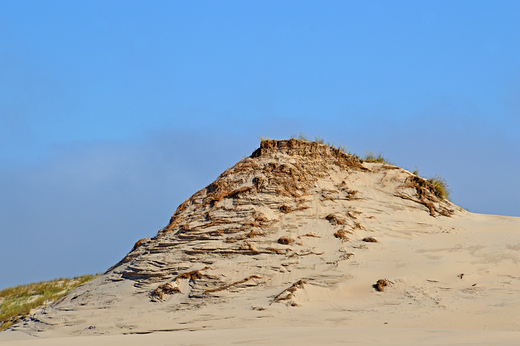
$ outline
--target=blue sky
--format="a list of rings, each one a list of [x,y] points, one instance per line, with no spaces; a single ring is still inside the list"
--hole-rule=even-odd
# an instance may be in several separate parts
[[[422,176],[442,175],[451,187],[453,202],[473,212],[520,216],[520,30],[520,1],[170,1],[5,1],[0,2],[0,257],[0,288],[32,281],[104,271],[123,257],[139,238],[154,236],[168,221],[178,205],[196,191],[211,183],[221,172],[257,149],[260,137],[285,138],[300,132],[346,146],[353,152],[380,151],[394,164],[412,170],[417,166]]]

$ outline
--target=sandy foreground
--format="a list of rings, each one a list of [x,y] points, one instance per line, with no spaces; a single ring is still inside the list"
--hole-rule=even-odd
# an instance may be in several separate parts
[[[396,345],[520,345],[520,218],[470,213],[445,200],[436,199],[429,185],[406,170],[380,163],[360,163],[331,149],[294,142],[266,143],[265,151],[242,161],[224,173],[215,183],[200,191],[180,206],[166,227],[154,239],[141,239],[127,256],[104,275],[76,289],[59,302],[37,313],[11,330],[0,334],[0,344],[25,345],[137,345],[150,344],[173,345],[266,344],[301,345],[331,344]],[[386,281],[382,291],[377,289],[378,280]]]
[[[124,335],[72,337],[41,339],[15,333],[0,337],[0,345],[55,346],[75,345],[79,346],[96,345],[130,346],[137,345],[278,345],[340,345],[344,344],[355,345],[499,345],[519,345],[520,332],[507,331],[463,330],[439,330],[391,328],[346,328],[306,327],[276,328],[266,329],[261,328],[229,329],[221,330],[164,332],[142,335]]]

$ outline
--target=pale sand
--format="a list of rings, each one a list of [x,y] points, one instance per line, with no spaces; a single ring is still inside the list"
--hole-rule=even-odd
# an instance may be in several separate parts
[[[400,345],[404,346],[425,345],[506,345],[515,346],[519,344],[520,332],[508,331],[412,329],[394,328],[342,328],[296,327],[276,328],[268,329],[254,328],[196,331],[160,332],[143,335],[121,335],[77,337],[68,337],[45,339],[39,339],[25,335],[21,336],[11,336],[12,341],[0,340],[0,345],[25,346],[66,346],[70,345],[81,346],[99,345],[122,346],[147,345],[195,345],[199,346],[210,345],[286,345],[290,346],[313,345]]]
[[[469,213],[446,201],[433,203],[428,207],[409,183],[413,176],[410,172],[389,165],[365,163],[361,166],[338,166],[336,157],[326,150],[319,160],[283,152],[244,160],[221,177],[216,186],[201,190],[179,210],[158,237],[141,241],[128,256],[105,275],[71,293],[61,302],[38,313],[11,332],[0,333],[0,343],[18,335],[39,337],[9,344],[89,344],[241,344],[367,344],[520,345],[520,218]],[[378,292],[373,286],[381,278],[390,282],[383,292]],[[337,231],[345,231],[349,241],[334,237]],[[293,240],[291,244],[279,244],[280,236]],[[376,238],[378,243],[362,241],[369,236]]]

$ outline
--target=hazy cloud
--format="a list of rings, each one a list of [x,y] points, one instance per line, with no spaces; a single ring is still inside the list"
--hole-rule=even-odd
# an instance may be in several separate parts
[[[139,143],[88,143],[58,148],[50,161],[32,166],[4,168],[0,171],[0,215],[3,238],[0,248],[0,260],[14,265],[6,267],[0,283],[1,287],[37,279],[44,279],[64,275],[76,275],[81,273],[103,271],[123,257],[131,248],[134,242],[145,236],[154,236],[159,229],[165,226],[178,205],[197,191],[213,181],[223,171],[254,150],[257,143],[248,148],[244,146],[245,141],[236,136],[232,140],[225,135],[164,133],[149,138]]]

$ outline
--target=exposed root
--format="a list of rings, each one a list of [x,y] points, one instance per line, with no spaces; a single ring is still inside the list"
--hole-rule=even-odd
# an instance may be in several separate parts
[[[301,235],[297,237],[301,239],[303,237],[310,237],[321,238],[320,236],[313,234],[303,234],[305,235]]]
[[[207,266],[202,269],[198,270],[196,270],[180,274],[173,279],[172,281],[174,281],[178,279],[189,279],[190,281],[194,281],[198,279],[200,279],[204,277],[209,277],[209,275],[203,274],[199,272],[206,270],[211,268]]]
[[[279,293],[271,302],[270,305],[276,302],[287,300],[292,298],[294,293],[295,292],[299,289],[303,289],[305,284],[308,283],[304,280],[299,280],[288,288]]]
[[[187,279],[190,281],[194,281],[200,279],[204,277],[213,277],[206,274],[199,273],[211,267],[205,267],[205,268],[184,273],[178,275],[170,282],[165,283],[159,286],[152,292],[151,296],[152,300],[158,299],[162,301],[166,300],[168,298],[165,296],[180,293],[182,292],[178,286],[178,280],[183,279]]]
[[[323,255],[323,252],[319,253],[317,253],[313,251],[308,251],[310,252],[299,253],[295,252],[288,256],[289,258],[296,257],[301,257],[311,255],[316,255],[320,256]]]
[[[399,192],[396,195],[399,197],[413,201],[413,202],[421,204],[427,207],[429,211],[431,216],[435,217],[437,213],[444,216],[451,216],[454,212],[454,211],[444,207],[441,204],[444,198],[439,189],[434,186],[431,182],[415,175],[410,175],[406,180],[404,184],[405,187],[411,187],[415,189],[418,199],[416,199]],[[435,205],[435,202],[439,204],[438,209]]]
[[[157,287],[153,292],[152,296],[155,297],[159,298],[161,300],[165,300],[165,295],[171,295],[177,293],[181,293],[179,287],[175,284],[171,282],[168,282]]]
[[[277,254],[285,254],[287,253],[287,249],[278,249],[270,247],[268,247],[264,250],[267,250],[269,252],[273,252]]]
[[[355,255],[352,253],[345,253],[341,255],[339,259],[334,261],[328,262],[326,263],[333,265],[335,267],[337,267],[339,262],[342,261],[346,260]]]
[[[429,210],[431,216],[435,217],[435,211],[436,211],[435,207],[431,201],[424,201],[415,199],[401,193],[397,193],[397,196],[402,198],[410,200],[416,203],[418,203],[426,206]]]
[[[260,252],[258,250],[254,249],[252,245],[251,244],[246,242],[240,246],[240,250],[244,250],[252,254],[260,254]]]
[[[252,275],[249,277],[244,279],[227,285],[213,289],[209,289],[205,291],[204,290],[204,294],[212,293],[222,291],[234,286],[244,283],[250,280],[256,278],[256,279],[260,279],[263,278],[257,275]]]
[[[252,230],[245,236],[248,238],[253,238],[259,236],[265,236],[265,234],[259,231],[253,230]]]

